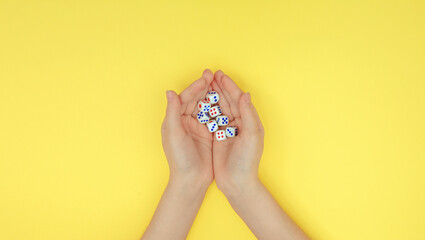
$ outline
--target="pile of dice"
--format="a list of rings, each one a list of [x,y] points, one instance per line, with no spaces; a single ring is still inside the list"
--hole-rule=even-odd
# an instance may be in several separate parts
[[[238,135],[238,128],[230,126],[225,129],[227,130],[218,130],[219,126],[225,126],[229,124],[229,119],[227,116],[221,115],[222,113],[220,106],[216,105],[219,100],[219,94],[215,91],[209,91],[206,96],[206,99],[198,102],[198,107],[199,113],[197,114],[197,118],[200,123],[207,125],[209,132],[215,132],[216,139],[219,141],[227,139],[227,137],[234,137]],[[210,118],[215,118],[215,120],[210,120]]]

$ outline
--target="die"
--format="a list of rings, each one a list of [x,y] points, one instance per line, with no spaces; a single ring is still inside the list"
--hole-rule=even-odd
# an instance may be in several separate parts
[[[209,131],[210,132],[214,132],[218,130],[218,126],[216,121],[214,120],[210,120],[209,122],[208,120],[207,127]]]
[[[206,99],[211,103],[209,104],[214,104],[218,102],[219,100],[219,96],[217,92],[215,91],[209,91],[206,96]]]
[[[227,137],[234,137],[238,135],[238,128],[236,127],[227,127],[225,133]]]
[[[209,111],[203,113],[210,118],[211,118],[209,114]]]
[[[215,133],[216,137],[216,138],[218,141],[225,140],[227,138],[224,130],[220,130]]]
[[[197,118],[200,123],[204,124],[208,122],[210,118],[209,119],[209,115],[208,115],[204,112],[200,112],[197,114]]]
[[[198,110],[201,112],[208,112],[211,106],[211,105],[208,100],[202,100],[198,102]]]
[[[211,107],[209,111],[210,118],[211,117],[215,117],[221,115],[222,113],[220,106],[213,106],[215,107]]]
[[[218,116],[216,117],[216,121],[219,127],[220,126],[226,126],[229,122],[229,121],[228,117],[223,115],[224,116]]]

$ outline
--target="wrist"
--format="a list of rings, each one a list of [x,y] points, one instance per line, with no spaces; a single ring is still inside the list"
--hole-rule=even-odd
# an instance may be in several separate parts
[[[213,175],[212,170],[202,169],[202,170],[182,172],[183,171],[178,171],[175,169],[170,169],[169,184],[178,185],[176,186],[187,188],[206,190],[211,184],[213,180]]]
[[[255,177],[243,179],[231,180],[223,181],[219,184],[219,188],[228,199],[235,198],[240,196],[254,194],[256,190],[257,190],[263,185],[260,179],[256,176]]]
[[[191,197],[200,195],[204,196],[209,186],[209,184],[204,181],[195,181],[191,179],[187,178],[183,178],[170,176],[169,181],[167,185],[167,189],[170,189],[177,193],[179,193],[183,194],[188,197]]]

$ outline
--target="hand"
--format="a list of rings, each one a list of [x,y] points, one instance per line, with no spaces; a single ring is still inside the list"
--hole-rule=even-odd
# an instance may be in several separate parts
[[[251,101],[250,93],[243,93],[233,80],[221,71],[216,71],[211,87],[218,92],[220,97],[219,104],[221,107],[224,115],[228,116],[230,121],[228,126],[237,126],[239,130],[239,135],[233,138],[229,138],[224,141],[217,141],[214,136],[213,147],[213,160],[214,174],[216,181],[218,187],[226,196],[240,192],[243,187],[248,187],[258,181],[258,169],[263,150],[264,130],[258,115]]]
[[[198,211],[201,205],[206,191],[213,179],[212,160],[212,135],[204,125],[199,123],[195,117],[198,111],[197,106],[198,100],[203,99],[213,79],[213,73],[209,70],[205,70],[201,78],[194,82],[179,95],[172,91],[167,91],[167,106],[166,115],[161,128],[162,142],[163,148],[169,164],[170,172],[170,179],[156,210],[154,215],[141,240],[178,239],[186,239],[188,233]]]
[[[300,229],[282,209],[267,189],[261,182],[258,177],[258,169],[263,150],[264,138],[264,129],[257,113],[251,101],[250,94],[242,92],[236,84],[226,75],[221,71],[215,73],[212,88],[220,94],[220,98],[219,102],[224,115],[228,116],[230,120],[229,126],[233,125],[239,127],[239,135],[224,141],[217,141],[214,137],[213,146],[213,163],[214,173],[217,185],[227,198],[235,211],[243,220],[255,235],[259,239],[296,239],[305,240],[310,238]]]
[[[161,128],[162,140],[163,149],[167,158],[170,169],[170,182],[177,182],[190,185],[197,184],[204,186],[209,186],[213,180],[212,159],[212,135],[204,125],[199,123],[195,117],[198,111],[197,106],[197,102],[205,96],[213,79],[213,73],[207,69],[203,73],[201,78],[197,80],[188,87],[179,95],[172,91],[167,91],[167,106],[166,115]]]
[[[168,103],[166,116],[162,125],[162,138],[163,146],[170,168],[170,181],[164,193],[152,219],[142,238],[143,240],[170,239],[186,239],[191,225],[201,204],[207,188],[201,186],[209,186],[214,176],[218,187],[222,190],[237,213],[259,239],[309,239],[281,208],[258,178],[258,168],[263,150],[264,130],[257,113],[251,101],[249,94],[242,92],[232,80],[221,71],[216,72],[214,77],[210,70],[205,70],[201,78],[184,90],[179,96],[171,90],[167,92]],[[222,141],[217,141],[203,124],[199,124],[195,117],[197,113],[197,102],[205,96],[207,90],[212,88],[220,94],[220,105],[224,114],[230,118],[230,125],[239,127],[239,136]]]

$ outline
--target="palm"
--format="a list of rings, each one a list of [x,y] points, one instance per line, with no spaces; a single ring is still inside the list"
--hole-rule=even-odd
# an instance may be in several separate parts
[[[245,146],[245,141],[241,138],[243,138],[243,132],[237,137],[233,138],[229,138],[225,141],[213,141],[213,158],[215,177],[220,180],[222,178],[227,178],[233,173],[237,171],[245,169],[243,162],[239,161],[246,152],[247,148]],[[240,126],[240,119],[236,117],[236,119],[230,122],[228,126]],[[233,116],[229,116],[230,120]],[[227,114],[227,116],[232,114]]]
[[[182,150],[184,151],[186,156],[191,156],[186,164],[196,166],[198,170],[203,171],[207,174],[212,172],[211,168],[212,164],[212,137],[208,130],[202,125],[191,115],[183,115],[181,118],[182,127],[184,131],[182,138],[181,145]]]

